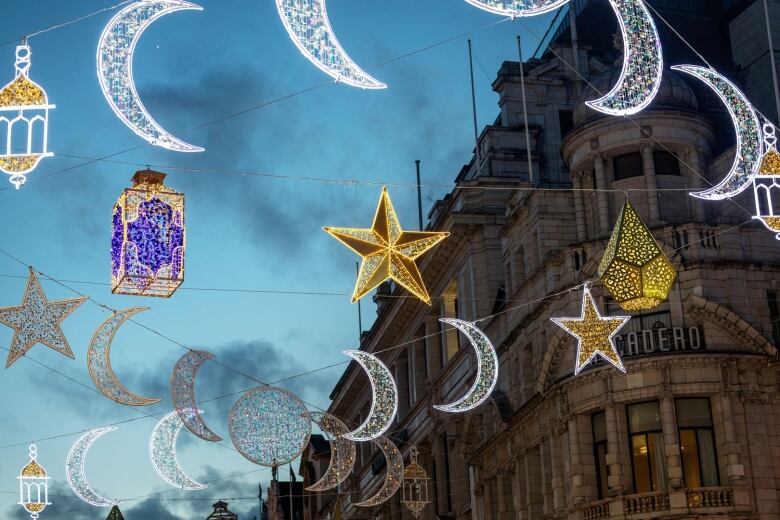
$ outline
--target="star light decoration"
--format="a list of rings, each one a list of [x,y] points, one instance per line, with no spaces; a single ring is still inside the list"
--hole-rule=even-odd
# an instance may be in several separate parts
[[[598,310],[588,287],[586,285],[583,292],[582,311],[580,318],[550,318],[554,323],[578,339],[578,344],[574,374],[576,375],[598,355],[623,372],[627,372],[612,340],[619,330],[631,319],[627,316],[618,316],[602,317]]]
[[[124,191],[115,204],[113,211],[113,227],[111,243],[112,293],[145,296],[170,297],[184,280],[185,231],[184,195],[166,186],[163,181],[166,175],[160,172],[146,170],[136,172],[132,179],[134,186]]]
[[[82,297],[49,302],[34,271],[30,267],[27,287],[21,306],[0,308],[0,322],[14,329],[14,333],[6,364],[7,369],[35,345],[41,343],[66,356],[73,359],[74,355],[61,328],[61,322],[85,301],[88,297]]]
[[[773,194],[780,190],[780,154],[777,150],[776,145],[777,141],[775,127],[768,123],[764,125],[764,139],[766,152],[763,157],[757,174],[753,179],[753,185],[756,209],[756,214],[753,218],[761,221],[767,229],[776,233],[776,238],[780,241],[780,213],[773,198]]]
[[[423,232],[403,231],[388,193],[387,188],[383,187],[371,229],[325,227],[324,230],[363,258],[352,298],[353,304],[385,281],[391,279],[399,284],[421,300],[429,305],[431,301],[415,261],[419,257],[449,236],[449,232]]]
[[[48,482],[49,478],[44,467],[37,462],[38,453],[36,444],[29,445],[29,456],[30,460],[28,464],[22,468],[18,477],[20,498],[18,504],[21,505],[33,520],[37,519],[42,511],[51,504],[48,500]]]
[[[621,308],[630,311],[636,311],[652,309],[666,299],[677,275],[676,270],[630,203],[626,201],[614,229],[598,270],[601,281]]]
[[[16,49],[15,78],[0,90],[0,127],[5,138],[5,143],[0,143],[0,171],[10,175],[9,181],[18,189],[26,182],[26,174],[34,170],[42,159],[53,155],[48,149],[48,127],[49,111],[56,106],[49,104],[46,92],[28,77],[31,64],[31,50],[24,39]],[[25,125],[25,131],[21,133],[14,128],[21,125]],[[20,135],[27,140],[23,143],[17,141]]]

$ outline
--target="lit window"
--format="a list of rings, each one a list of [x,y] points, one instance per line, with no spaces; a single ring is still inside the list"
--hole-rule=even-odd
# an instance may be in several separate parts
[[[606,458],[607,448],[607,439],[605,414],[603,411],[592,415],[593,445],[593,451],[596,464],[596,471],[598,495],[598,499],[603,499],[607,496],[608,484],[608,478]]]
[[[676,399],[677,419],[678,423],[683,472],[686,487],[691,488],[710,487],[719,486],[719,478],[716,452],[709,399],[705,398],[688,399]]]
[[[667,480],[666,459],[663,440],[661,417],[659,404],[657,401],[627,406],[633,471],[635,493],[644,493],[667,489]]]

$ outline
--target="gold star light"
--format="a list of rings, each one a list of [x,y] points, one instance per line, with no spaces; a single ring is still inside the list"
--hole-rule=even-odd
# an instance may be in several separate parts
[[[60,326],[61,322],[86,300],[86,297],[49,302],[34,272],[31,268],[24,299],[21,306],[0,308],[0,322],[14,329],[14,334],[6,364],[6,369],[36,344],[41,343],[70,358],[75,357]]]
[[[575,372],[576,376],[597,354],[623,372],[626,371],[621,359],[613,342],[613,338],[616,334],[631,318],[626,316],[602,317],[598,310],[588,287],[586,286],[583,293],[582,312],[580,318],[551,318],[552,321],[572,335],[576,337],[578,341]]]
[[[339,228],[327,227],[323,229],[363,258],[352,298],[353,304],[386,280],[392,279],[430,306],[430,299],[415,261],[420,256],[450,235],[446,232],[417,232],[403,231],[385,186],[382,192],[371,229]]]

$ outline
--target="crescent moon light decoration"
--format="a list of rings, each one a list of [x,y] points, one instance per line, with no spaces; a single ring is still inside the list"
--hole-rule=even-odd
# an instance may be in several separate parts
[[[484,333],[472,323],[456,319],[443,318],[439,321],[457,328],[469,339],[477,355],[477,374],[476,379],[468,392],[460,399],[448,405],[433,405],[437,409],[445,412],[456,413],[465,412],[477,407],[490,398],[491,393],[495,387],[498,379],[498,359],[493,345]]]
[[[398,406],[398,396],[396,384],[389,369],[375,356],[360,350],[350,350],[343,353],[351,357],[365,370],[372,388],[373,396],[372,404],[368,415],[362,425],[352,432],[345,434],[344,437],[353,441],[368,441],[378,438],[387,431],[396,415]]]
[[[309,491],[320,492],[338,487],[349,475],[352,470],[356,460],[356,450],[355,443],[343,437],[350,431],[343,422],[331,414],[318,412],[309,414],[311,418],[330,439],[330,462],[327,470],[320,480],[305,489]]]
[[[203,148],[191,145],[176,138],[163,129],[151,116],[140,100],[133,77],[133,55],[138,42],[144,31],[157,19],[169,13],[185,10],[203,10],[200,6],[181,0],[140,0],[121,9],[109,22],[101,35],[97,51],[97,74],[103,94],[116,115],[135,133],[153,145],[180,152],[201,152]]]
[[[763,153],[763,148],[761,124],[754,108],[743,93],[729,80],[715,71],[707,68],[691,65],[676,65],[671,69],[689,74],[701,80],[716,93],[726,106],[733,121],[736,131],[736,156],[731,169],[722,182],[710,189],[698,192],[691,192],[691,196],[707,200],[721,200],[733,197],[746,189],[758,171]]]
[[[390,499],[397,491],[402,484],[404,467],[402,454],[391,440],[384,436],[372,441],[383,451],[387,464],[387,471],[384,483],[380,489],[375,495],[364,501],[355,504],[355,506],[362,507],[373,507],[383,503]]]
[[[278,467],[299,457],[308,443],[311,435],[311,422],[305,405],[291,392],[276,387],[264,386],[249,391],[240,398],[231,409],[228,420],[230,435],[234,445],[241,454],[253,463],[269,467]]]
[[[558,8],[567,3],[570,0],[465,0],[470,4],[480,9],[497,14],[507,16],[514,18],[519,17],[526,17],[538,15],[549,12]]]
[[[194,384],[198,370],[208,360],[215,357],[210,352],[192,350],[186,353],[179,359],[174,367],[171,379],[171,386],[172,400],[176,411],[186,427],[194,434],[202,439],[213,442],[223,440],[207,427],[196,405],[194,390]]]
[[[174,487],[184,490],[199,490],[208,487],[191,478],[186,474],[178,461],[176,447],[177,438],[184,425],[176,411],[172,411],[161,419],[155,427],[150,438],[149,447],[150,458],[153,466],[161,478]]]
[[[617,16],[623,39],[623,67],[617,83],[607,94],[600,98],[586,103],[590,108],[609,115],[622,116],[636,114],[648,106],[655,97],[660,87],[663,73],[663,54],[659,35],[651,15],[642,0],[610,0],[610,4]]]
[[[102,496],[91,488],[85,474],[85,461],[88,450],[97,439],[106,434],[117,429],[116,427],[106,427],[90,430],[80,437],[71,448],[67,456],[65,470],[67,481],[71,489],[81,500],[97,507],[108,507],[120,504],[121,501],[113,500]]]
[[[321,70],[335,79],[339,82],[366,89],[383,89],[388,86],[373,78],[359,67],[344,50],[336,38],[328,18],[325,0],[276,0],[277,9],[287,32],[294,43],[306,58]]]
[[[158,403],[160,399],[147,398],[136,395],[127,390],[117,378],[111,366],[110,357],[111,346],[115,333],[133,315],[149,309],[144,307],[138,307],[116,312],[100,325],[94,334],[88,348],[87,357],[87,362],[90,376],[98,389],[109,398],[119,403],[132,406],[143,406]]]

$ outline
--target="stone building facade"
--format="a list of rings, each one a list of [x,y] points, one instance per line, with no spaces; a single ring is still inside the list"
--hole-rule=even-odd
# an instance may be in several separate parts
[[[405,295],[401,288],[386,286],[376,295],[378,317],[363,337],[360,348],[380,355],[394,373],[399,390],[399,413],[390,435],[406,456],[414,445],[430,478],[431,502],[422,519],[536,520],[565,518],[575,520],[726,517],[737,519],[780,519],[780,370],[776,346],[780,344],[780,243],[752,218],[752,195],[715,203],[696,200],[686,192],[719,182],[733,159],[733,132],[716,99],[690,80],[667,70],[657,99],[646,111],[627,119],[593,113],[583,102],[597,95],[583,86],[571,63],[601,92],[615,82],[615,48],[611,55],[581,35],[575,43],[560,27],[545,52],[526,63],[504,62],[492,87],[499,95],[500,116],[479,135],[478,154],[457,175],[457,188],[435,204],[429,216],[431,229],[450,231],[451,237],[421,259],[419,266],[434,301],[430,307]],[[678,270],[678,279],[667,301],[653,311],[635,314],[616,340],[628,373],[622,374],[607,363],[594,363],[574,377],[576,341],[549,321],[551,317],[579,316],[582,282],[597,279],[597,267],[624,200],[630,200]],[[475,377],[475,357],[466,339],[438,322],[443,316],[477,321],[496,346],[500,363],[499,382],[490,402],[466,414],[445,414],[432,407],[464,395]],[[353,476],[341,487],[344,518],[411,519],[397,495],[381,507],[365,510],[353,505],[379,489],[385,474],[382,456],[370,443],[361,443]],[[363,372],[351,364],[333,390],[330,413],[358,425],[370,410],[370,388]],[[695,9],[710,9],[715,2],[678,2],[668,14],[662,2],[650,2],[668,16],[707,18]],[[519,72],[525,68],[531,150],[526,149]],[[623,314],[596,281],[591,289],[604,314]],[[726,29],[752,6],[722,1],[730,15],[721,38],[736,40]],[[579,21],[593,15],[600,2],[575,2]],[[742,84],[747,92],[765,87],[752,84],[750,69],[743,67]],[[534,183],[529,182],[528,153],[534,170]],[[739,68],[730,55],[717,58]],[[683,60],[667,52],[667,64]]]

